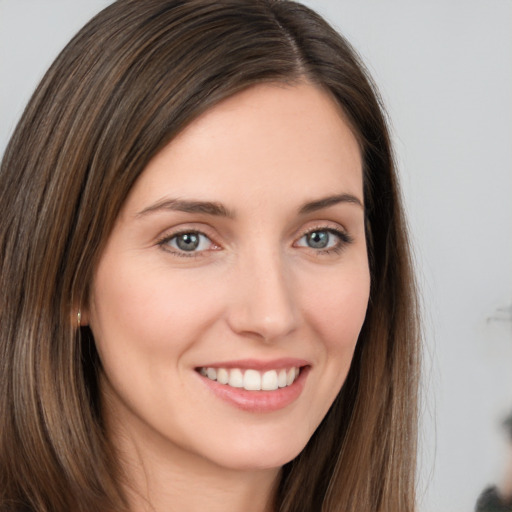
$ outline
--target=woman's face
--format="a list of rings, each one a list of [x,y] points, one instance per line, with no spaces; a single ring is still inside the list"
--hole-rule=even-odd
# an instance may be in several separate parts
[[[170,456],[175,461],[205,461],[230,469],[277,468],[296,456],[308,442],[343,385],[366,312],[370,282],[365,239],[361,157],[358,145],[340,110],[325,92],[311,85],[288,86],[277,84],[256,86],[227,99],[193,122],[152,160],[134,186],[120,214],[96,269],[86,320],[90,323],[102,364],[101,386],[104,412],[111,433],[142,455]]]

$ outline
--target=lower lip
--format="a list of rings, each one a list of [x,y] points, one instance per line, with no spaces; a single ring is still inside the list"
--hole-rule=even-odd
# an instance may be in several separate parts
[[[302,367],[299,375],[291,385],[289,386],[272,391],[249,391],[242,388],[237,388],[214,381],[197,373],[202,380],[215,395],[224,401],[240,409],[245,411],[261,413],[277,411],[283,409],[297,400],[303,390],[310,367]]]

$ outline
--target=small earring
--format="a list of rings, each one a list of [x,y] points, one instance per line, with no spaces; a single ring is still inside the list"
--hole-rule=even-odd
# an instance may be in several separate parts
[[[77,313],[77,323],[79,329],[81,326],[81,313],[80,308]]]

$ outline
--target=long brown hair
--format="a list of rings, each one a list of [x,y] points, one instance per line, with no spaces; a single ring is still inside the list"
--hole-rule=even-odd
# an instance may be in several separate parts
[[[301,454],[284,467],[277,495],[276,512],[308,512],[411,512],[414,508],[419,340],[415,293],[405,225],[386,122],[376,90],[351,46],[313,11],[295,2],[271,0],[119,0],[91,20],[63,50],[36,90],[6,150],[0,176],[0,509],[44,512],[126,510],[118,468],[106,438],[98,405],[97,370],[99,363],[90,330],[76,325],[76,307],[87,302],[88,288],[98,258],[128,192],[151,158],[192,120],[224,98],[257,83],[307,81],[327,89],[343,109],[359,141],[363,157],[367,234],[372,281],[369,307],[349,374],[335,403]]]

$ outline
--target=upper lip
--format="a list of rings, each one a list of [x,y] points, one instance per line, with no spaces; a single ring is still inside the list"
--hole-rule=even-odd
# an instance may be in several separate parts
[[[299,367],[308,366],[312,363],[306,360],[297,358],[280,358],[278,359],[269,360],[249,359],[234,360],[228,361],[207,363],[203,365],[200,365],[196,368],[223,368],[228,369],[232,368],[247,369],[253,369],[261,371],[276,369],[287,369],[293,367]]]

